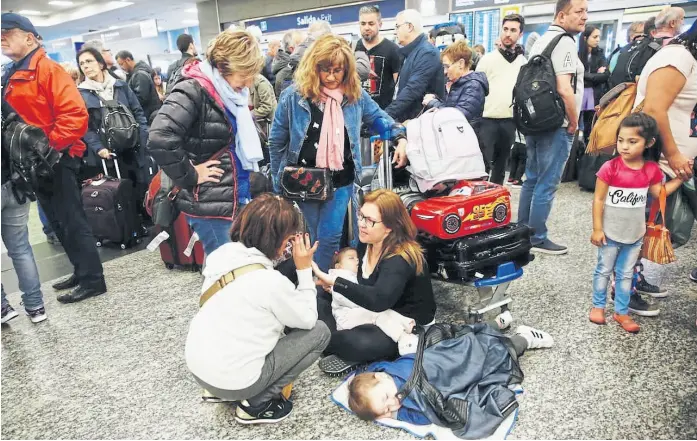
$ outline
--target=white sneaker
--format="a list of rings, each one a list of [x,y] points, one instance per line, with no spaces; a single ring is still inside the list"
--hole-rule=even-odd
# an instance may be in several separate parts
[[[521,325],[516,329],[515,334],[523,337],[527,340],[528,344],[528,349],[549,348],[553,347],[554,341],[551,335],[546,332],[527,326]]]
[[[500,314],[495,318],[496,323],[497,323],[500,330],[504,330],[508,328],[511,324],[513,320],[512,313],[511,315],[510,311],[506,310]]]

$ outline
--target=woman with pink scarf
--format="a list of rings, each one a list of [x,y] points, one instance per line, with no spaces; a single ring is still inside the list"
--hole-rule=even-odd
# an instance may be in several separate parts
[[[396,148],[393,160],[399,168],[406,165],[406,140],[402,126],[394,122],[370,97],[361,87],[354,56],[350,46],[343,37],[327,34],[317,39],[305,54],[294,76],[295,84],[280,95],[269,139],[271,171],[275,192],[297,201],[306,219],[313,242],[319,240],[319,247],[314,258],[320,269],[327,271],[333,255],[339,248],[348,204],[353,195],[354,185],[361,173],[360,129],[363,124],[372,125],[375,120],[383,118],[393,125],[392,135]]]

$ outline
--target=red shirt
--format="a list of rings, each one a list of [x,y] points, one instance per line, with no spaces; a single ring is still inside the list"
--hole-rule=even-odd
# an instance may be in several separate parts
[[[61,151],[66,150],[73,157],[82,157],[86,147],[81,138],[87,133],[89,117],[85,104],[72,78],[59,64],[48,58],[44,49],[40,48],[32,57],[26,69],[17,70],[9,79],[4,93],[6,100],[26,123],[39,127],[45,132],[52,148]]]

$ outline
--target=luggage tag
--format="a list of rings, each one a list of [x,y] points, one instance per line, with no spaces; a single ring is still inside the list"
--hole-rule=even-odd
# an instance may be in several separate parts
[[[148,251],[152,252],[156,250],[159,246],[159,245],[170,237],[168,233],[166,231],[162,231],[150,242],[146,248]]]
[[[99,186],[106,182],[108,180],[106,179],[99,179],[101,180],[93,181],[92,181],[90,185],[95,186]]]
[[[191,255],[196,242],[199,241],[199,237],[197,233],[195,232],[194,232],[191,237],[186,248],[183,252],[183,253],[186,257],[190,257]]]

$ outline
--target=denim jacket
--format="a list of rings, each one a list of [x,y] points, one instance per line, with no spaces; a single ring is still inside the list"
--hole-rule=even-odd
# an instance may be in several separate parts
[[[297,87],[293,84],[281,93],[271,129],[268,143],[269,147],[271,173],[275,192],[280,194],[280,182],[281,174],[286,165],[296,165],[311,121],[310,101],[298,93]],[[361,98],[351,105],[345,97],[342,106],[344,119],[351,147],[352,156],[355,167],[355,181],[358,182],[362,169],[362,163],[360,147],[360,134],[362,123],[370,126],[379,118],[386,118],[392,126],[392,139],[403,133],[403,127],[397,123],[374,102],[366,91],[362,90]]]

